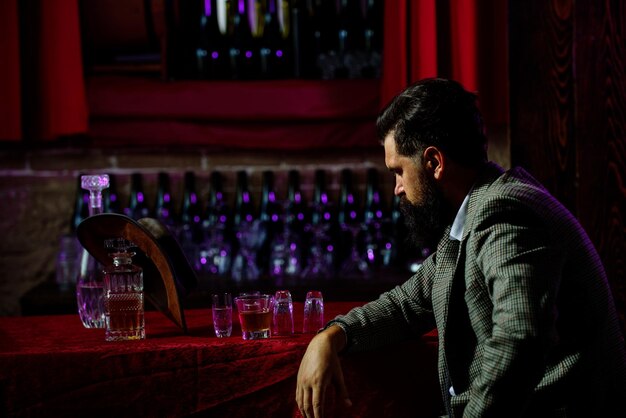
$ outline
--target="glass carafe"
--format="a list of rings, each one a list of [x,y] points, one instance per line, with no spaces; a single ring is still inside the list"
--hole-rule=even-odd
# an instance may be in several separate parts
[[[80,267],[76,285],[76,292],[79,315],[83,324],[87,328],[105,328],[105,323],[103,289],[103,279],[102,266],[88,253],[86,249],[83,249],[80,261]],[[89,191],[89,217],[103,212],[102,195],[102,190],[109,186],[109,176],[105,174],[98,175],[85,175],[81,176],[81,184],[82,188]]]
[[[132,257],[136,254],[129,250],[136,245],[122,238],[105,240],[105,244],[113,263],[104,269],[104,303],[106,323],[105,340],[110,341],[138,340],[145,339],[143,272],[142,268],[132,263]]]

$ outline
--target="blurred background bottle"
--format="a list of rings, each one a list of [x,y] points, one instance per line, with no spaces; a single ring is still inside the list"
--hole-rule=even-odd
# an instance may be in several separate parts
[[[178,235],[182,248],[190,263],[194,266],[199,258],[199,251],[198,247],[202,239],[201,217],[202,212],[196,189],[196,176],[194,172],[190,171],[185,171],[183,181],[183,189],[181,206],[179,218]]]
[[[231,270],[231,277],[237,282],[254,281],[259,278],[261,273],[257,264],[256,256],[263,240],[262,229],[258,218],[257,218],[252,196],[249,189],[248,180],[248,175],[246,171],[240,170],[237,174],[235,197],[233,227],[236,238],[234,242],[236,246],[233,252],[235,254]]]
[[[221,173],[217,171],[213,171],[210,176],[209,192],[206,206],[202,221],[203,238],[199,251],[199,259],[196,268],[199,272],[203,272],[210,276],[226,276],[230,274],[232,258],[232,231],[231,227],[232,215],[230,206],[226,201],[223,190],[224,179]],[[201,274],[199,288],[211,288],[212,282]]]
[[[170,231],[171,233],[175,234],[176,214],[174,203],[171,192],[171,182],[170,175],[166,172],[159,172],[157,175],[157,185],[154,209],[154,214],[155,218],[162,222]]]
[[[115,175],[109,174],[109,188],[103,190],[103,198],[104,212],[109,213],[122,213],[117,186],[117,181]]]
[[[259,27],[258,10],[258,0],[249,1],[239,0],[227,0],[228,29],[230,70],[232,78],[246,80],[258,77],[260,67],[258,49],[254,47],[257,43],[255,37],[262,28]]]
[[[362,235],[364,227],[363,222],[363,213],[360,206],[359,200],[354,187],[353,173],[351,169],[347,168],[341,170],[340,177],[340,189],[338,219],[340,236],[338,241],[340,244],[340,251],[338,254],[338,261],[340,264],[340,274],[344,277],[360,277],[370,273],[364,257],[362,241]]]
[[[146,217],[151,217],[151,212],[147,204],[143,183],[143,177],[141,173],[136,172],[131,174],[130,183],[129,203],[124,212],[127,216],[136,220]]]
[[[350,78],[375,78],[380,76],[382,50],[383,0],[187,0],[178,2],[166,2],[167,42],[167,72],[173,79],[279,79],[298,78],[321,79]]]
[[[292,44],[290,43],[291,29],[291,22],[290,3],[286,0],[264,0],[264,6],[265,10],[263,11],[264,19],[263,29],[260,40],[260,73],[262,78],[273,79],[278,79],[293,77],[293,69]]]
[[[282,203],[277,198],[275,187],[275,177],[272,171],[266,170],[262,172],[262,183],[259,218],[260,220],[260,235],[261,245],[257,255],[257,264],[260,268],[262,275],[268,272],[270,261],[271,244],[278,233],[282,230],[283,220],[283,210]]]
[[[374,271],[378,269],[382,263],[382,259],[386,246],[386,239],[385,224],[389,219],[384,200],[381,195],[377,168],[369,168],[366,172],[366,186],[364,210],[364,234],[363,243],[366,260],[370,268]]]
[[[229,78],[230,73],[228,39],[226,35],[227,27],[226,2],[217,0],[205,0],[198,2],[197,11],[199,15],[198,23],[199,27],[196,52],[196,66],[198,78],[203,79],[222,79]]]
[[[302,274],[303,281],[308,281],[316,279],[328,279],[334,276],[337,245],[335,230],[336,223],[335,210],[327,189],[326,174],[325,170],[321,169],[316,169],[314,173],[313,197],[310,206],[310,222],[304,227],[307,233],[308,251],[306,254],[306,266]]]

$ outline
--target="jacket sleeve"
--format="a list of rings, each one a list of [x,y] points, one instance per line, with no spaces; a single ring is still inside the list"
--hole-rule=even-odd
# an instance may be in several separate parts
[[[376,300],[368,303],[364,306],[352,309],[348,314],[338,316],[327,325],[337,324],[343,328],[347,335],[347,342],[346,351],[363,351],[377,348],[384,345],[401,341],[429,331],[435,327],[432,310],[431,296],[432,281],[434,274],[436,252],[426,259],[417,273],[404,283],[383,294]]]

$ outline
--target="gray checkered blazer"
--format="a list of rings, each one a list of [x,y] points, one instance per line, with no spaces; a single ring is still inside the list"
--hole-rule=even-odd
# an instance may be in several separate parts
[[[368,350],[437,328],[439,335],[439,375],[442,393],[452,416],[483,417],[500,417],[577,416],[586,417],[626,415],[622,399],[626,394],[626,362],[623,337],[620,331],[614,303],[601,261],[588,237],[574,217],[523,169],[515,169],[505,172],[494,164],[489,164],[470,193],[466,222],[461,242],[451,240],[447,231],[433,254],[423,264],[420,270],[405,283],[384,294],[380,298],[335,319],[346,330],[348,338],[347,351]],[[448,395],[451,385],[456,396]]]

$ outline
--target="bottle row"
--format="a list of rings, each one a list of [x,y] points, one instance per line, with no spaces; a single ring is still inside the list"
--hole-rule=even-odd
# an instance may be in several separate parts
[[[103,211],[122,213],[132,218],[153,217],[163,222],[177,239],[201,280],[210,280],[210,276],[222,276],[241,282],[249,282],[264,277],[271,277],[277,281],[288,278],[293,280],[374,277],[381,269],[400,273],[411,271],[428,252],[426,248],[412,249],[410,255],[405,247],[401,214],[396,197],[389,202],[382,194],[377,169],[371,167],[366,173],[364,200],[357,194],[354,172],[350,169],[344,169],[340,172],[338,196],[333,199],[328,189],[326,170],[318,169],[314,174],[311,198],[307,201],[301,187],[300,173],[294,169],[287,173],[287,189],[284,196],[280,197],[276,185],[276,173],[270,170],[262,172],[260,197],[251,193],[248,172],[237,171],[234,195],[229,202],[225,193],[225,175],[215,170],[209,177],[208,194],[203,203],[199,197],[196,174],[190,171],[184,173],[181,202],[175,203],[172,194],[172,183],[169,173],[158,172],[154,205],[149,205],[144,189],[142,173],[133,173],[130,179],[130,192],[126,206],[121,204],[112,175],[108,189],[103,190]],[[71,225],[75,228],[87,215],[88,195],[79,189]]]
[[[355,78],[377,78],[380,74],[382,43],[383,0],[190,0],[179,3],[169,41],[171,45],[168,55],[168,71],[175,79],[259,79],[309,78],[318,79]]]

